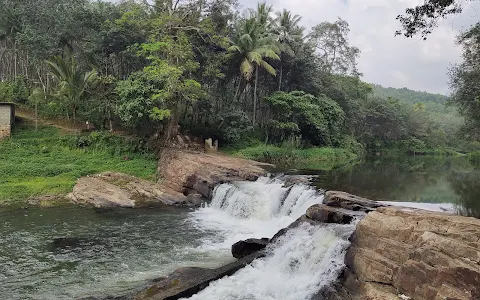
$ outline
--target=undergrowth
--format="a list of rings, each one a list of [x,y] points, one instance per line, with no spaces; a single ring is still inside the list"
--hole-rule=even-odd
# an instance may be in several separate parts
[[[154,180],[156,171],[156,161],[154,155],[145,146],[141,140],[133,138],[118,136],[107,133],[99,132],[78,135],[68,134],[62,134],[57,128],[49,126],[41,126],[37,132],[31,123],[20,123],[15,128],[10,139],[0,141],[0,204],[9,204],[29,198],[47,195],[65,195],[71,190],[77,179],[83,176],[108,171],[120,172],[147,179]]]

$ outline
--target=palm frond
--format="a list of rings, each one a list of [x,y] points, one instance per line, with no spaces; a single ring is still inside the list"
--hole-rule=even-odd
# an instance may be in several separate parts
[[[246,59],[241,63],[240,70],[244,77],[247,81],[251,79],[253,72],[254,68],[253,66],[248,59]]]
[[[260,64],[262,67],[264,69],[269,73],[275,76],[276,76],[276,72],[275,68],[274,68],[269,64],[265,61],[263,59],[260,63]]]

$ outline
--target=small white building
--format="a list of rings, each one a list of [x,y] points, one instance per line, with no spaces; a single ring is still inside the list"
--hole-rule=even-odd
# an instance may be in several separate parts
[[[15,103],[0,102],[0,139],[3,139],[10,136],[11,134],[11,130],[14,124],[15,118]]]

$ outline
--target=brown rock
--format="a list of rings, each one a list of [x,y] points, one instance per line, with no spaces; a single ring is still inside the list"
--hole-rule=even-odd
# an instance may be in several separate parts
[[[327,191],[325,194],[324,204],[328,206],[335,207],[339,207],[350,210],[355,211],[360,211],[369,212],[375,210],[376,208],[384,206],[384,205],[372,200],[353,195],[345,192],[335,191]]]
[[[107,172],[105,173],[88,177],[83,177],[78,180],[72,191],[67,197],[75,203],[91,205],[97,208],[122,207],[128,208],[157,205],[171,205],[176,206],[189,204],[188,199],[182,194],[165,187],[159,184],[124,174]]]
[[[356,232],[351,238],[352,244],[346,255],[346,263],[348,268],[359,283],[360,287],[353,299],[398,299],[398,294],[403,294],[416,300],[445,299],[473,300],[480,299],[480,219],[394,207],[382,207],[370,213],[358,224]]]
[[[246,180],[256,180],[259,176],[263,176],[267,172],[262,168],[270,165],[243,159],[225,156],[218,153],[212,154],[208,154],[201,152],[165,148],[160,152],[159,157],[158,173],[160,176],[160,181],[163,185],[171,187],[174,190],[181,193],[188,191],[194,190],[206,198],[210,198],[212,191],[216,184],[226,182]]]
[[[325,223],[330,223],[347,224],[351,222],[355,217],[364,217],[365,213],[348,210],[340,208],[332,207],[327,206],[323,204],[312,205],[306,212],[306,217],[318,222]]]

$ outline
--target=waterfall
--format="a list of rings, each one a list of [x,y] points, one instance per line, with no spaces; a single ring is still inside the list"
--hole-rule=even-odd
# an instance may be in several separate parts
[[[355,224],[346,225],[328,224],[313,226],[309,224],[302,224],[268,246],[267,255],[229,277],[224,278],[212,283],[204,290],[189,299],[196,300],[271,300],[277,299],[292,300],[309,300],[321,287],[334,281],[338,276],[343,266],[345,251],[349,244],[348,238],[355,229]],[[301,184],[285,187],[281,178],[269,178],[263,177],[254,182],[238,182],[219,185],[214,191],[212,202],[191,214],[190,219],[196,227],[211,234],[202,241],[202,250],[229,252],[232,244],[240,240],[251,238],[271,237],[281,229],[289,225],[305,213],[309,206],[323,202],[323,194],[308,185]]]

